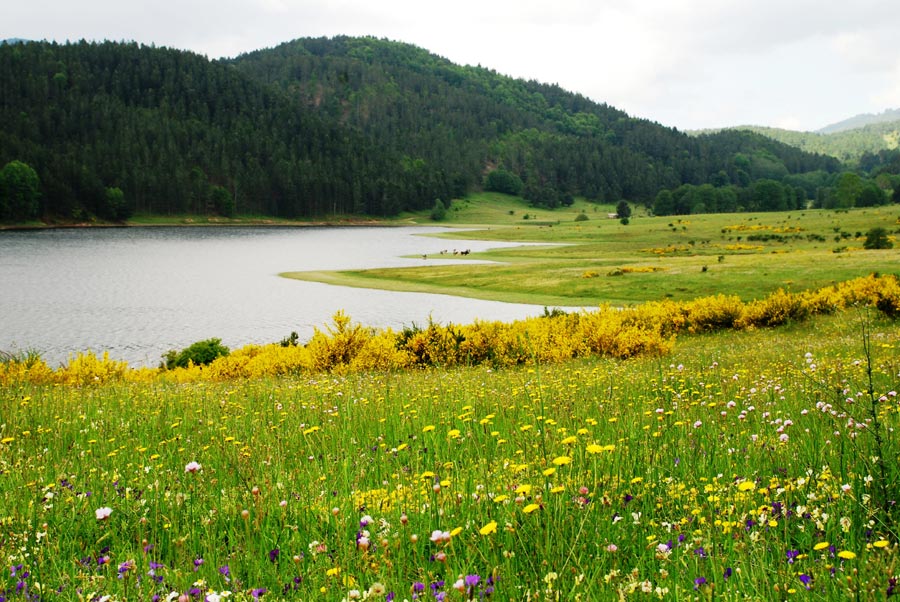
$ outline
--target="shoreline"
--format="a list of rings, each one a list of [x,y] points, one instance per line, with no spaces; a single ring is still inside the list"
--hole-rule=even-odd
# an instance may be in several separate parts
[[[66,229],[112,228],[167,227],[361,227],[390,227],[416,225],[422,225],[409,218],[402,220],[388,220],[376,218],[356,218],[326,219],[306,221],[259,218],[208,218],[178,217],[171,220],[161,219],[157,221],[130,221],[121,223],[109,222],[82,222],[7,224],[0,224],[0,231],[24,231]]]

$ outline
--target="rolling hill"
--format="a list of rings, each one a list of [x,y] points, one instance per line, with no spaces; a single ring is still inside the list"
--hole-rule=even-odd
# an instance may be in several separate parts
[[[456,65],[423,49],[403,43],[371,38],[336,37],[298,40],[219,62],[188,52],[133,43],[27,43],[0,46],[0,166],[16,159],[33,167],[41,181],[41,215],[66,219],[121,219],[132,213],[234,213],[297,217],[347,213],[381,215],[431,208],[437,199],[454,199],[482,186],[486,174],[499,170],[521,183],[521,194],[535,204],[551,207],[570,202],[575,195],[606,202],[622,199],[650,203],[659,190],[714,181],[719,185],[814,171],[834,173],[842,167],[836,159],[802,151],[755,133],[727,131],[694,137],[551,85],[506,77],[487,68]]]

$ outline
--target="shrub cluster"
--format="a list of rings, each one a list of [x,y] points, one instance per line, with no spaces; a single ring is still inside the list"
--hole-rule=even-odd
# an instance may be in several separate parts
[[[93,353],[79,354],[66,365],[53,371],[41,359],[8,357],[0,363],[0,384],[17,382],[52,383],[84,385],[118,379],[141,381],[159,378],[179,382],[326,372],[385,371],[415,367],[441,367],[482,364],[498,367],[590,357],[628,358],[643,355],[662,355],[672,350],[677,334],[777,326],[854,306],[872,306],[893,319],[900,314],[900,283],[896,276],[867,276],[818,290],[793,293],[781,289],[765,298],[744,303],[736,295],[718,295],[685,302],[667,301],[649,302],[626,308],[607,306],[579,313],[547,312],[542,316],[513,322],[477,321],[468,325],[443,325],[432,322],[425,327],[412,326],[399,332],[388,329],[375,329],[356,324],[342,311],[338,311],[325,331],[317,329],[306,345],[249,345],[229,354],[217,339],[202,341],[178,353],[166,354],[166,369],[129,369],[126,363],[96,357]],[[168,360],[183,357],[185,362]]]

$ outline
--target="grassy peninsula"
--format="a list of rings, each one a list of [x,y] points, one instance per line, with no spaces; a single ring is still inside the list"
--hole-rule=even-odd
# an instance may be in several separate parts
[[[838,210],[815,209],[780,212],[651,217],[637,212],[626,225],[614,217],[615,207],[577,201],[571,207],[539,210],[514,197],[487,193],[455,202],[442,224],[469,227],[446,234],[449,249],[465,249],[465,239],[520,241],[547,245],[501,249],[463,256],[447,253],[430,259],[478,259],[496,262],[334,272],[288,272],[286,277],[351,286],[446,294],[549,306],[596,306],[602,303],[627,304],[662,299],[685,300],[721,293],[734,294],[746,301],[761,298],[781,288],[796,291],[814,289],[871,273],[894,273],[900,263],[900,248],[873,250],[864,249],[866,233],[874,228],[885,228],[894,238],[900,227],[900,211],[894,206]]]

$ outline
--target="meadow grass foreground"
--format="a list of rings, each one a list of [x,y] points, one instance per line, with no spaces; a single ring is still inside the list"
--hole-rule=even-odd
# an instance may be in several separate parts
[[[675,599],[879,599],[895,593],[898,575],[897,445],[900,324],[872,310],[850,310],[786,326],[683,336],[669,354],[625,360],[589,359],[497,369],[483,366],[181,383],[113,381],[79,386],[10,382],[0,392],[0,554],[7,565],[0,578],[2,600],[469,600],[606,600],[621,597]]]

